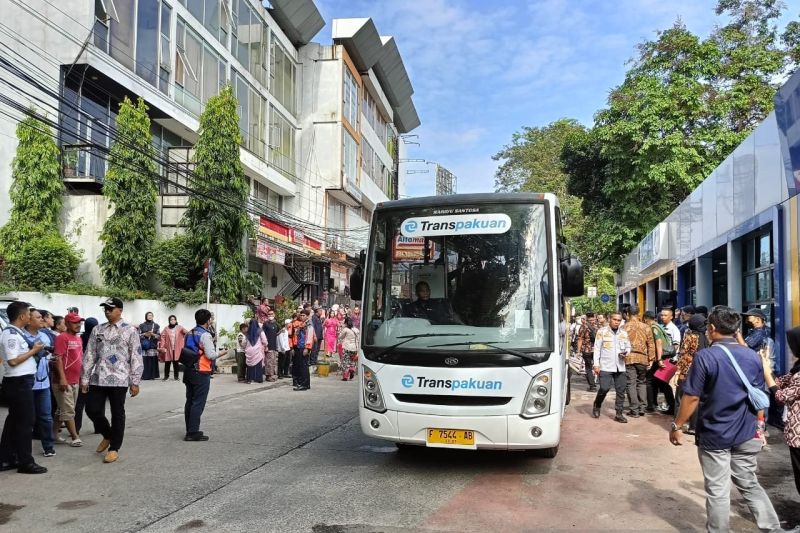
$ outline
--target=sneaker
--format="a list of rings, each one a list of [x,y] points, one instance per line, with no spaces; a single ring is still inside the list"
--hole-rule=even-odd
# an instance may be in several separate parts
[[[56,454],[55,450],[51,449],[47,450],[45,450],[43,454],[44,457],[52,457],[56,456]]]
[[[82,440],[78,437],[79,438],[71,439],[69,445],[71,447],[80,447],[83,445]]]
[[[30,474],[42,474],[48,472],[47,468],[37,464],[35,462],[27,465],[18,467],[17,473]]]
[[[595,418],[599,418],[601,413],[601,412],[600,408],[594,407],[592,410],[592,417]]]
[[[595,392],[597,391],[597,387],[593,386],[594,387],[589,387],[588,391],[591,392]]]
[[[65,444],[67,443],[67,439],[63,437],[59,436],[55,439],[55,444]]]
[[[116,462],[119,456],[117,451],[109,450],[106,454],[103,460],[104,463],[111,463]]]
[[[636,411],[629,411],[627,414],[627,416],[632,418],[636,418],[640,416],[638,412]]]
[[[616,422],[623,423],[627,423],[628,421],[623,414],[619,413],[621,414],[617,414],[614,419]]]
[[[194,434],[188,434],[184,437],[184,441],[190,442],[192,441],[197,442],[201,442],[208,441],[209,437],[201,432]]]

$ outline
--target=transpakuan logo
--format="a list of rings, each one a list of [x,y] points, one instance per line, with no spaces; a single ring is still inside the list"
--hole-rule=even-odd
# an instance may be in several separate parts
[[[406,237],[441,236],[445,235],[494,234],[501,234],[507,232],[511,227],[511,221],[508,215],[501,213],[493,213],[489,214],[457,215],[422,217],[405,219],[401,225],[401,234]]]
[[[503,386],[502,382],[498,380],[481,380],[472,378],[468,379],[429,379],[424,376],[413,377],[407,374],[401,377],[401,384],[406,388],[410,388],[415,385],[420,388],[437,389],[445,389],[453,391],[460,390],[501,390]]]

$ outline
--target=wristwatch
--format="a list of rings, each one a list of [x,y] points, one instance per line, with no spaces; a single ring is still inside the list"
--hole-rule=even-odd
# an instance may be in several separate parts
[[[682,429],[681,428],[681,427],[676,424],[674,420],[671,424],[671,431],[674,432]]]

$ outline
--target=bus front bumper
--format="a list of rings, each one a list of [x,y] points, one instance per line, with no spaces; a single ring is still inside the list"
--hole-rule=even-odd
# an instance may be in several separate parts
[[[360,413],[360,422],[362,430],[368,436],[401,443],[426,446],[428,428],[472,430],[475,434],[475,448],[480,449],[517,450],[551,448],[559,444],[561,417],[559,412],[532,419],[525,419],[517,415],[503,415],[470,417],[466,416],[444,416],[391,411],[380,413],[361,408]],[[534,427],[541,431],[538,437],[534,437]],[[440,447],[465,448],[464,446],[448,446],[436,445]]]

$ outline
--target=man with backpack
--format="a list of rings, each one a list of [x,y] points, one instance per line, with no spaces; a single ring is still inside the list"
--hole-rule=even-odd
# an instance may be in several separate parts
[[[195,314],[196,326],[186,335],[184,348],[180,356],[180,361],[184,366],[183,382],[186,388],[186,400],[184,408],[184,412],[186,431],[184,441],[208,441],[209,437],[200,430],[200,420],[205,407],[210,387],[210,380],[214,370],[214,363],[218,358],[227,354],[227,350],[216,351],[212,334],[208,329],[212,318],[211,312],[206,309],[199,309]]]
[[[593,312],[586,312],[585,320],[579,331],[578,340],[578,350],[581,354],[584,360],[587,381],[589,386],[589,393],[597,390],[595,375],[593,371],[594,347],[598,327],[597,320]]]
[[[308,363],[311,350],[315,341],[315,334],[313,326],[310,319],[310,310],[304,310],[297,314],[297,318],[291,325],[291,336],[294,353],[292,368],[293,376],[295,385],[293,390],[298,391],[310,390],[310,373]]]

